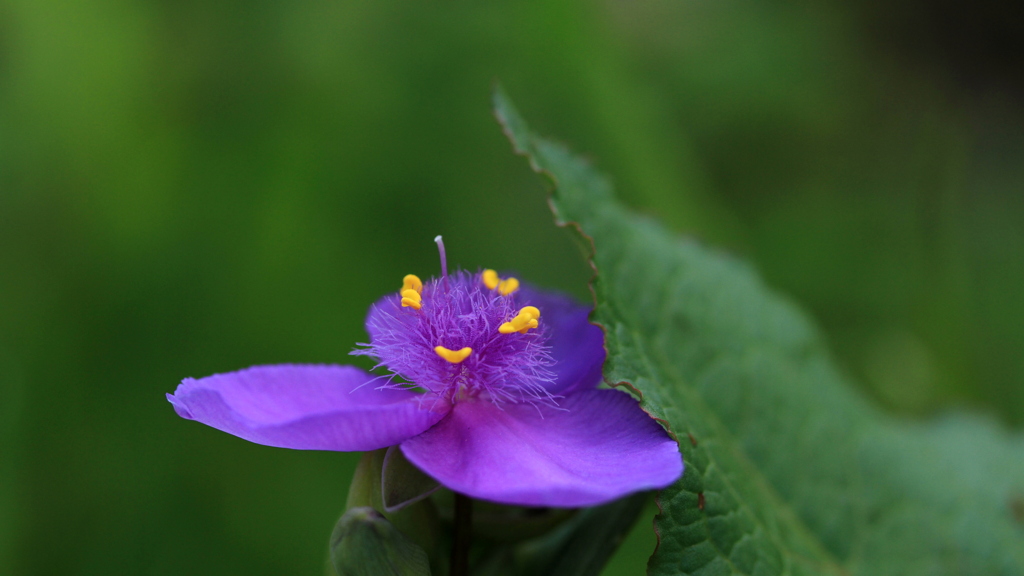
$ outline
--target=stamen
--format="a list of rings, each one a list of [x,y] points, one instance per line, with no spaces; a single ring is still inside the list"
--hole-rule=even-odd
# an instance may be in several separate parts
[[[414,289],[406,289],[401,292],[402,299],[400,304],[404,307],[411,307],[417,310],[421,309],[421,301],[422,301],[420,293]]]
[[[421,279],[417,276],[413,274],[408,274],[403,279],[403,286],[400,292],[404,292],[411,289],[422,295],[422,287],[423,285]]]
[[[517,290],[519,286],[519,282],[515,277],[510,277],[500,282],[498,288],[500,295],[506,296],[511,293]]]
[[[539,325],[540,310],[530,305],[522,308],[516,317],[509,321],[502,324],[499,328],[499,333],[506,334],[510,334],[517,331],[525,335],[529,329],[536,329]]]
[[[433,349],[437,355],[449,362],[455,364],[461,363],[463,361],[471,354],[472,350],[470,347],[465,347],[457,351],[453,351],[441,346],[437,346]]]
[[[497,288],[500,294],[505,296],[517,290],[519,286],[519,282],[516,278],[512,277],[502,280],[499,277],[496,271],[491,269],[486,269],[481,273],[481,278],[484,284],[487,288],[492,290]]]
[[[484,284],[487,288],[492,290],[498,287],[499,283],[499,277],[496,271],[492,269],[485,269],[482,274],[482,280]]]

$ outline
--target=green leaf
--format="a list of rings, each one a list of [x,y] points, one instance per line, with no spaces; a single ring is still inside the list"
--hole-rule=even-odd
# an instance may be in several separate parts
[[[650,574],[793,574],[910,575],[1024,574],[1024,526],[1019,515],[1024,487],[1024,441],[981,419],[958,416],[931,423],[903,422],[885,414],[866,401],[832,361],[816,328],[793,304],[768,289],[748,264],[670,233],[653,220],[633,213],[616,201],[609,181],[564,147],[533,135],[500,88],[495,94],[495,112],[517,151],[527,157],[532,168],[548,178],[554,190],[551,202],[558,224],[577,228],[595,267],[596,322],[605,327],[609,356],[604,375],[608,381],[628,386],[641,397],[643,409],[664,423],[680,443],[687,469],[682,479],[659,494],[659,546],[649,564]]]

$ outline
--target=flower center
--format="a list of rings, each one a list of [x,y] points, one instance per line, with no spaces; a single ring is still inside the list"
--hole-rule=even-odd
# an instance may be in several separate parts
[[[370,341],[352,354],[375,356],[379,367],[385,367],[392,373],[385,386],[415,386],[441,399],[452,402],[477,398],[499,403],[541,402],[553,404],[556,398],[546,390],[555,377],[550,368],[554,362],[547,344],[548,334],[538,308],[519,301],[519,281],[514,278],[501,279],[493,269],[474,274],[459,270],[448,276],[443,245],[437,237],[442,259],[442,277],[424,283],[415,275],[407,275],[398,294],[385,297],[372,307],[367,322]],[[394,377],[400,377],[406,383],[394,383]]]

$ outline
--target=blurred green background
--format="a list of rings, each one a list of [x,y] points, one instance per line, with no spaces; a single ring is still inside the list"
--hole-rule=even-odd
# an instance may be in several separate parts
[[[158,1],[0,1],[0,574],[321,574],[330,530],[341,511],[355,455],[288,451],[256,446],[177,417],[164,398],[182,378],[275,362],[347,362],[369,302],[399,286],[402,274],[438,272],[433,235],[444,234],[452,264],[513,269],[530,281],[586,297],[587,269],[570,235],[552,225],[541,184],[505,141],[489,113],[489,88],[499,77],[536,128],[569,143],[614,176],[624,201],[674,227],[752,260],[772,285],[806,306],[821,323],[841,365],[864,383],[865,392],[895,411],[918,418],[960,406],[992,414],[1010,426],[1024,425],[1024,132],[1021,22],[1000,13],[1001,3],[714,0],[516,2]],[[646,517],[607,573],[637,574],[654,545]]]

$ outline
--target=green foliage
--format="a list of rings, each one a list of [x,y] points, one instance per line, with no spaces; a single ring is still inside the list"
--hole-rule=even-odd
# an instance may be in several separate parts
[[[388,512],[399,510],[428,496],[439,488],[440,484],[434,479],[425,474],[406,459],[400,449],[396,446],[392,446],[386,452],[380,473],[381,477],[381,503]]]
[[[331,537],[331,563],[339,576],[430,576],[431,572],[426,553],[403,534],[378,512],[368,507],[356,507],[347,511],[337,523]]]
[[[599,574],[622,542],[649,499],[649,494],[639,493],[599,506],[581,510],[577,513],[566,511],[553,511],[556,515],[569,513],[572,517],[559,516],[557,525],[545,527],[545,533],[529,540],[500,546],[501,538],[489,540],[480,560],[473,568],[473,574],[480,576],[591,576]],[[530,528],[529,520],[506,524],[505,530],[511,532]],[[482,533],[477,527],[479,518],[474,511],[475,536]],[[489,504],[477,502],[476,508]]]
[[[661,494],[657,528],[661,542],[649,565],[651,574],[1024,574],[1024,526],[1014,512],[1024,490],[1024,439],[1001,432],[988,422],[958,416],[928,424],[898,421],[870,405],[834,365],[814,325],[788,301],[767,289],[748,264],[672,234],[655,222],[630,212],[615,200],[609,181],[563,147],[533,135],[504,94],[496,92],[495,111],[517,151],[527,156],[533,169],[550,178],[554,191],[552,206],[559,224],[575,227],[591,252],[597,307],[594,318],[606,330],[609,353],[605,379],[635,389],[648,413],[665,423],[680,442],[687,468],[683,478]]]
[[[392,556],[412,563],[410,570],[419,570],[416,563],[421,553],[433,574],[446,574],[452,542],[452,493],[443,488],[432,498],[413,502],[431,482],[393,447],[364,453],[353,475],[346,505],[348,512],[338,521],[331,539],[331,559],[339,574],[363,561],[383,561]],[[599,573],[618,548],[648,500],[650,494],[640,493],[604,505],[583,510],[535,509],[501,505],[478,501],[473,504],[472,537],[473,547],[471,568],[474,574],[482,576],[593,576]],[[413,494],[413,498],[398,497],[404,504],[397,510],[389,510],[385,505],[389,491],[399,494]],[[388,486],[409,481],[410,487]],[[380,556],[368,548],[384,550]],[[444,522],[439,522],[438,507]]]
[[[392,511],[385,505],[382,476],[388,456],[389,449],[382,449],[363,453],[350,484],[345,508],[349,510],[366,508],[377,512],[388,522],[389,530],[393,528],[398,533],[409,539],[410,543],[425,553],[435,571],[445,566],[446,552],[443,548],[440,540],[441,526],[435,506],[431,500],[421,500]],[[332,552],[334,548],[334,539],[332,535]],[[335,535],[339,532],[336,526]],[[341,519],[337,526],[341,526]]]
[[[546,574],[561,576],[591,576],[599,573],[616,550],[630,528],[635,522],[649,496],[645,494],[636,494],[610,503],[583,511],[569,525],[553,554],[543,557],[543,561],[528,565],[522,574]]]

